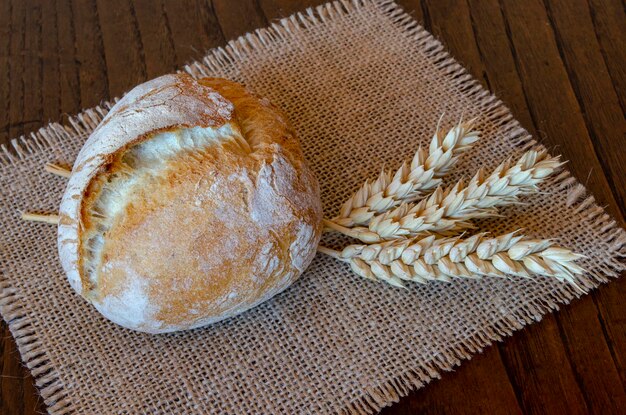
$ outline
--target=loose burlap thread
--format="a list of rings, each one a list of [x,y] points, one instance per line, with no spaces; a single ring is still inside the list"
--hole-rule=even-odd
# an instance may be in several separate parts
[[[128,331],[107,321],[70,289],[57,259],[55,226],[20,221],[20,210],[57,211],[65,181],[42,170],[46,162],[71,164],[82,144],[111,106],[107,104],[72,117],[69,127],[52,124],[27,137],[13,141],[13,150],[3,149],[0,159],[0,174],[2,231],[0,235],[1,281],[0,310],[16,340],[24,362],[30,368],[51,414],[174,413],[339,413],[371,414],[480,350],[579,295],[572,287],[549,279],[489,279],[415,285],[406,291],[360,279],[343,264],[319,254],[301,279],[277,297],[235,318],[194,331],[155,336]],[[470,175],[479,167],[490,169],[505,159],[537,145],[498,99],[486,91],[444,51],[442,45],[390,1],[362,0],[335,2],[298,14],[209,52],[203,60],[184,67],[193,76],[220,76],[243,82],[285,110],[299,134],[306,155],[321,184],[326,216],[331,216],[363,180],[376,175],[382,165],[393,167],[428,141],[442,112],[449,127],[461,117],[475,118],[484,139],[465,157],[450,180]],[[526,205],[503,208],[504,218],[480,221],[480,228],[497,234],[523,228],[528,235],[549,238],[588,256],[581,264],[589,271],[579,283],[587,291],[622,271],[626,235],[565,170],[542,186],[542,193],[525,198]],[[339,246],[345,239],[326,237],[325,244]]]

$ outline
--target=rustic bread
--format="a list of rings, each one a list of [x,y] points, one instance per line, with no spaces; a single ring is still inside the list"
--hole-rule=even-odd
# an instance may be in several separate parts
[[[118,102],[91,135],[78,155],[61,205],[58,238],[60,258],[72,287],[109,319],[128,328],[153,333],[167,332],[198,327],[238,314],[264,301],[288,287],[312,261],[321,233],[321,204],[316,179],[305,162],[294,132],[284,115],[265,99],[256,96],[236,82],[214,78],[196,80],[185,74],[163,76],[138,86]]]

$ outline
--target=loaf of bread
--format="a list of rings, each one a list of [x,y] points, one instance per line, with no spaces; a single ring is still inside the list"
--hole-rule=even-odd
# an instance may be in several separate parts
[[[315,254],[321,233],[321,205],[317,181],[306,164],[294,132],[285,116],[266,99],[258,97],[238,83],[218,78],[194,79],[187,74],[163,76],[138,86],[120,100],[92,133],[77,157],[60,208],[58,235],[59,255],[71,286],[110,320],[127,328],[152,333],[168,332],[198,327],[233,316],[259,304],[285,289],[306,269]]]

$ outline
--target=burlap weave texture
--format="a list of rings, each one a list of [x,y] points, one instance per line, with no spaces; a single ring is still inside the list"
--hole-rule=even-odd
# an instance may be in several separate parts
[[[77,116],[69,127],[53,125],[15,143],[15,151],[0,153],[0,177],[2,230],[0,234],[1,312],[17,341],[22,357],[33,373],[52,414],[175,413],[372,413],[489,344],[576,296],[573,287],[543,278],[532,280],[488,279],[412,286],[408,292],[357,278],[345,265],[319,254],[298,283],[265,304],[228,321],[188,332],[154,336],[133,332],[111,324],[70,290],[56,255],[56,227],[20,221],[19,210],[56,211],[64,188],[64,181],[43,171],[45,162],[71,163],[86,138],[107,110],[105,105]],[[475,118],[484,138],[461,162],[451,180],[472,174],[479,167],[490,168],[536,144],[499,101],[471,79],[437,42],[390,1],[363,0],[333,3],[290,18],[208,53],[206,59],[184,68],[194,76],[222,76],[244,83],[285,110],[298,132],[304,151],[320,182],[326,216],[334,216],[343,200],[366,178],[375,176],[382,165],[394,167],[428,141],[442,112],[448,127],[460,118]],[[565,171],[542,186],[543,193],[525,199],[529,204],[504,209],[505,218],[480,221],[481,229],[499,233],[524,228],[529,235],[555,238],[558,242],[588,256],[581,264],[590,272],[581,283],[588,290],[623,270],[625,234]],[[340,245],[340,238],[326,237],[325,244]]]

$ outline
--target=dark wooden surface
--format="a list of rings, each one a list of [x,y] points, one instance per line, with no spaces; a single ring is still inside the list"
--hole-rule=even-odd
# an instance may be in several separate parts
[[[446,44],[453,55],[467,67],[474,76],[506,102],[526,129],[569,161],[568,167],[620,224],[624,224],[626,193],[626,117],[626,14],[621,0],[462,0],[458,1],[404,0],[398,3]],[[60,0],[52,1],[0,0],[0,143],[33,130],[124,92],[139,82],[170,71],[237,36],[321,1],[258,0],[168,1],[140,0]],[[384,410],[383,414],[450,413],[568,413],[626,413],[626,280],[620,278],[485,351],[437,381]],[[31,414],[46,411],[27,370],[22,366],[14,341],[3,322],[1,342],[0,414]]]

